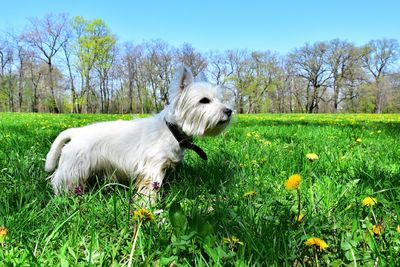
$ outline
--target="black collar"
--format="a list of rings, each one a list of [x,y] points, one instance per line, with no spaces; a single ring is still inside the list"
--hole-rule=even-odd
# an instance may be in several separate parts
[[[165,122],[170,131],[177,141],[182,148],[190,149],[197,153],[203,160],[207,160],[207,156],[205,152],[198,146],[193,143],[193,139],[181,131],[179,130],[178,126],[169,122],[165,120]]]

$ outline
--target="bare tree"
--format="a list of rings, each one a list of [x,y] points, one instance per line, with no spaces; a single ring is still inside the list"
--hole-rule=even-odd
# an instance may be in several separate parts
[[[165,104],[168,104],[168,90],[173,78],[174,71],[175,67],[174,60],[174,51],[172,47],[166,43],[160,40],[156,40],[145,44],[146,49],[147,59],[144,63],[144,66],[151,90],[154,106],[157,111],[161,109]]]
[[[191,44],[186,43],[185,42],[179,50],[178,48],[177,54],[179,63],[189,67],[195,77],[201,72],[205,70],[207,66],[207,61],[205,57],[199,52],[198,52],[193,48]]]
[[[142,91],[145,87],[145,81],[143,81],[143,71],[142,66],[144,58],[144,49],[143,45],[133,45],[129,43],[124,43],[124,53],[122,57],[123,68],[123,72],[127,82],[128,90],[128,113],[139,112],[144,113],[145,109],[143,99]],[[134,98],[136,98],[138,103],[136,104],[136,108],[134,108]]]
[[[13,58],[13,54],[12,43],[8,40],[4,38],[5,39],[0,39],[0,78],[4,78],[6,73],[6,66],[10,64],[12,62]]]
[[[324,42],[320,42],[312,45],[307,44],[301,48],[296,50],[289,55],[291,61],[296,70],[296,74],[307,81],[306,94],[306,112],[311,113],[318,111],[320,101],[322,100],[327,88],[329,79],[331,78],[331,73],[329,68],[326,63],[328,52],[328,45]]]
[[[69,88],[71,92],[72,109],[71,112],[76,113],[82,113],[82,104],[80,100],[81,98],[78,91],[77,92],[77,87],[75,83],[76,82],[76,78],[74,70],[74,41],[75,36],[74,35],[73,30],[70,24],[68,24],[64,31],[65,31],[65,42],[62,43],[61,47],[64,54],[64,59],[66,68],[67,68],[69,80]]]
[[[48,67],[48,85],[52,98],[52,111],[57,113],[61,111],[57,103],[55,90],[53,73],[54,67],[54,58],[62,46],[67,41],[64,30],[67,26],[68,22],[67,16],[63,14],[58,15],[48,14],[43,19],[35,18],[29,19],[30,23],[30,27],[23,35],[23,39],[33,48],[37,50],[40,54],[38,54],[40,59],[46,63]]]
[[[40,94],[39,92],[40,88],[40,84],[43,79],[43,69],[41,65],[36,56],[32,55],[33,51],[29,51],[30,55],[29,60],[26,64],[28,69],[28,75],[32,88],[32,93],[31,108],[32,112],[39,112],[39,104]]]
[[[25,46],[24,42],[22,40],[21,36],[13,36],[14,49],[15,51],[16,57],[18,61],[17,63],[18,77],[18,95],[17,99],[18,111],[20,112],[22,111],[23,97],[24,93],[25,75],[25,65],[26,61],[28,61],[29,52]]]
[[[342,41],[338,39],[335,39],[329,42],[327,63],[329,66],[332,76],[332,89],[333,93],[332,100],[332,107],[334,112],[338,112],[339,104],[345,100],[349,97],[354,97],[345,92],[346,85],[348,86],[352,83],[351,79],[354,78],[355,69],[358,67],[359,59],[357,50],[353,44],[345,41]]]
[[[12,42],[7,38],[2,38],[0,41],[0,90],[4,90],[8,100],[7,106],[9,111],[14,111],[14,90],[12,84],[12,66],[14,59],[14,55],[12,46]]]
[[[244,113],[244,107],[246,99],[243,89],[246,88],[251,81],[248,74],[249,70],[249,65],[247,60],[249,57],[249,52],[246,50],[230,50],[225,52],[228,66],[229,70],[232,74],[226,77],[227,83],[230,84],[229,88],[231,88],[234,95],[236,110],[240,113]]]
[[[228,56],[228,52],[222,53],[218,53],[210,52],[207,57],[208,65],[207,70],[210,76],[212,81],[216,83],[218,85],[224,85],[228,82],[228,77],[232,75],[234,70],[233,69],[231,64],[229,64]]]
[[[364,67],[367,71],[373,78],[373,82],[376,87],[375,105],[374,112],[377,113],[381,113],[382,111],[384,92],[383,80],[389,69],[390,65],[398,59],[399,55],[399,45],[397,40],[391,39],[384,39],[380,40],[374,40],[370,41],[367,45],[362,48],[362,54],[361,59]]]

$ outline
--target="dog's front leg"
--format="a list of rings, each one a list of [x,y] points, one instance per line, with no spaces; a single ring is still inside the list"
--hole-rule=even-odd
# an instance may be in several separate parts
[[[158,191],[165,175],[165,173],[160,173],[157,175],[152,174],[154,175],[150,176],[141,175],[137,176],[135,182],[135,187],[137,191],[137,194],[135,198],[135,199],[140,201],[137,203],[141,206],[145,206],[154,205],[158,197]]]

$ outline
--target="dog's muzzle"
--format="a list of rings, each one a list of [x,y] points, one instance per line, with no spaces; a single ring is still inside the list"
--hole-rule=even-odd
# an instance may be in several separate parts
[[[225,108],[224,111],[224,113],[229,117],[227,118],[231,117],[233,111],[231,111],[233,110],[229,108]]]
[[[229,123],[231,118],[232,113],[233,113],[232,109],[228,108],[224,108],[223,113],[224,111],[224,114],[228,117],[225,119],[221,120],[216,124],[221,125],[227,123]]]

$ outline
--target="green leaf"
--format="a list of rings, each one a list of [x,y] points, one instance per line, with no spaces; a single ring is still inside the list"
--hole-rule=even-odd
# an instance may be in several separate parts
[[[172,226],[176,235],[180,236],[184,234],[187,228],[188,223],[187,218],[183,211],[183,210],[180,205],[181,204],[174,202],[171,206],[169,210],[169,218]]]
[[[198,225],[198,235],[203,238],[207,237],[209,235],[213,232],[213,226],[208,220],[204,221]]]

